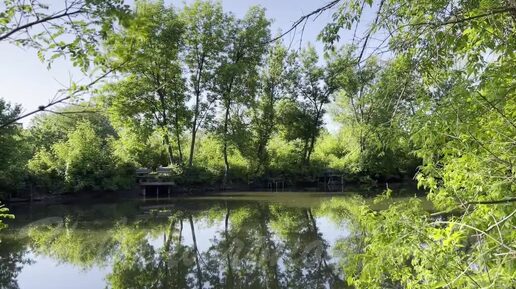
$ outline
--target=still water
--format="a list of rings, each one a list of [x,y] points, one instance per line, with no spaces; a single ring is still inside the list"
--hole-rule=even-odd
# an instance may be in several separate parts
[[[346,256],[338,249],[349,240],[349,221],[344,214],[332,211],[332,202],[345,202],[350,197],[320,193],[229,193],[222,195],[166,199],[131,200],[74,204],[20,206],[11,208],[17,219],[8,222],[9,228],[0,234],[0,288],[42,289],[73,288],[95,289],[112,288],[346,288],[340,264]]]

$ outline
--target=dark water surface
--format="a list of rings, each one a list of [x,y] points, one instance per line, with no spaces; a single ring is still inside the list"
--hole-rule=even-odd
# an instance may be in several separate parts
[[[330,204],[337,201],[347,201],[347,196],[322,193],[260,193],[252,192],[186,198],[133,200],[72,204],[20,206],[11,208],[17,219],[8,222],[9,228],[0,234],[0,288],[43,289],[71,288],[99,289],[108,288],[346,288],[340,264],[344,254],[339,253],[339,244],[349,237],[348,222],[344,214],[332,211]]]

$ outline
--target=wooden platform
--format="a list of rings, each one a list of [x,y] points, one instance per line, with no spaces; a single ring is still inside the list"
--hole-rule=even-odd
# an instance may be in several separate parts
[[[167,189],[167,196],[170,197],[172,192],[172,187],[175,186],[175,182],[167,181],[159,182],[161,181],[149,181],[145,182],[140,182],[139,184],[142,189],[142,194],[145,199],[150,192],[149,191],[150,187],[155,187],[155,197],[159,199],[159,188],[162,187],[166,187]]]
[[[175,182],[165,182],[153,181],[151,182],[144,182],[138,183],[142,186],[175,186]]]

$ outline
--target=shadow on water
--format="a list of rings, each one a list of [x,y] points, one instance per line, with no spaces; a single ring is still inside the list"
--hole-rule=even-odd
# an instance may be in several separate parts
[[[152,200],[126,200],[122,202],[88,204],[42,205],[12,208],[18,218],[10,223],[10,228],[0,234],[0,288],[231,288],[347,288],[341,267],[343,255],[337,252],[340,243],[350,243],[350,234],[348,225],[351,221],[349,214],[336,214],[329,205],[337,199],[355,201],[347,196],[319,193],[229,193],[224,195]]]

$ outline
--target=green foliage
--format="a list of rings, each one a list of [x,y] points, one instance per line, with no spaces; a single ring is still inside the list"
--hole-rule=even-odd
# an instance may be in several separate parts
[[[288,74],[289,88],[290,99],[282,103],[280,109],[280,113],[284,116],[282,119],[282,130],[287,140],[291,141],[295,140],[299,143],[300,159],[300,164],[304,166],[309,166],[311,156],[314,150],[316,141],[323,125],[323,116],[325,112],[325,105],[330,101],[329,97],[334,91],[334,89],[327,80],[330,76],[328,72],[323,67],[318,64],[319,58],[313,46],[309,45],[298,54],[291,55],[288,60],[290,67]]]
[[[252,112],[251,132],[253,133],[252,140],[252,151],[248,154],[255,156],[250,158],[257,174],[263,174],[269,169],[270,159],[267,147],[272,136],[277,132],[278,120],[277,104],[285,96],[286,88],[286,82],[284,79],[287,75],[286,63],[287,57],[287,50],[280,41],[269,49],[265,65],[260,72],[260,83],[259,94],[253,102],[251,106]]]
[[[416,77],[412,72],[410,62],[401,57],[394,59],[384,65],[380,65],[375,58],[371,58],[361,67],[356,66],[352,47],[347,47],[337,52],[331,53],[329,57],[329,67],[333,75],[331,83],[339,89],[333,107],[333,113],[335,120],[341,124],[341,130],[338,136],[346,145],[346,156],[343,160],[343,166],[348,173],[376,178],[399,178],[406,175],[412,176],[418,163],[411,153],[414,144],[410,143],[412,114],[416,107],[415,101],[422,93]]]
[[[386,286],[409,288],[459,288],[510,287],[514,279],[514,265],[509,256],[514,253],[514,235],[510,228],[513,222],[515,193],[514,178],[514,141],[516,134],[514,107],[514,59],[515,38],[510,36],[514,21],[514,4],[501,1],[379,1],[378,16],[368,33],[384,30],[390,31],[387,47],[394,56],[393,66],[385,70],[385,85],[381,85],[382,91],[392,91],[397,69],[405,64],[415,80],[409,80],[407,103],[413,103],[403,115],[409,116],[399,128],[408,132],[409,148],[422,162],[417,178],[419,185],[429,190],[429,198],[437,208],[444,210],[445,219],[435,219],[399,204],[381,213],[361,213],[369,218],[362,225],[367,233],[364,239],[365,247],[359,252],[356,261],[345,266],[357,271],[349,276],[348,282],[360,288],[380,288]],[[357,0],[341,5],[334,16],[334,21],[327,26],[320,37],[331,47],[338,38],[339,29],[350,29],[361,19],[362,8]],[[366,73],[369,65],[361,66],[361,54],[357,57],[351,54],[351,63]],[[347,83],[348,88],[361,88],[362,82]],[[461,217],[446,214],[455,210],[463,213]],[[375,112],[374,117],[383,115]]]
[[[116,139],[110,139],[110,147],[112,147],[114,156],[122,162],[133,165],[135,167],[140,167],[155,168],[166,165],[168,161],[167,152],[163,145],[162,135],[156,132],[153,133],[149,136],[143,136],[140,134],[136,133],[129,129],[118,129],[117,135],[120,137]]]
[[[38,50],[38,57],[50,65],[57,58],[66,56],[70,58],[73,65],[87,71],[91,64],[100,65],[103,60],[98,48],[99,37],[110,31],[115,23],[126,19],[129,8],[122,0],[105,1],[101,0],[85,0],[65,2],[60,5],[56,3],[48,4],[38,1],[25,2],[21,1],[3,0],[0,5],[0,41],[6,41],[24,47],[31,47]]]
[[[13,219],[15,215],[9,214],[9,209],[5,207],[6,206],[0,203],[0,230],[1,230],[7,227],[6,226],[2,221],[2,219]]]
[[[106,85],[102,92],[101,104],[108,110],[109,115],[116,127],[120,128],[125,127],[131,129],[133,133],[139,133],[146,142],[153,130],[158,130],[162,135],[168,154],[168,164],[183,162],[181,143],[181,137],[187,117],[185,88],[179,63],[179,48],[181,44],[183,25],[173,9],[164,7],[163,3],[142,1],[137,3],[136,9],[121,31],[110,33],[105,42],[108,57],[112,60],[114,67],[121,65],[119,72],[126,77],[118,81]],[[174,148],[172,139],[177,140]],[[173,153],[177,148],[177,154]]]
[[[66,106],[55,110],[54,113],[45,113],[38,115],[32,119],[29,125],[30,137],[30,142],[37,148],[44,148],[49,149],[52,144],[65,140],[69,132],[74,131],[78,123],[87,121],[91,123],[94,130],[101,138],[107,138],[116,134],[108,118],[97,110],[94,105],[86,103],[80,103],[72,105]]]
[[[244,129],[246,111],[240,108],[247,106],[254,98],[257,89],[259,76],[258,69],[267,48],[265,44],[270,37],[269,27],[270,23],[265,16],[265,9],[255,6],[249,9],[243,19],[237,19],[231,14],[227,18],[225,39],[226,43],[223,53],[226,57],[221,59],[216,68],[216,72],[213,82],[213,91],[222,110],[220,120],[216,125],[216,131],[221,140],[224,165],[223,183],[225,184],[228,179],[230,166],[228,158],[228,151],[231,146],[236,146],[243,154],[247,151],[249,142],[240,136],[246,133]]]
[[[39,179],[39,184],[49,191],[57,192],[66,191],[101,190],[113,190],[126,187],[130,184],[131,167],[125,168],[123,164],[117,162],[108,141],[97,134],[91,123],[87,121],[78,122],[74,129],[68,132],[66,139],[52,144],[49,149],[41,148],[29,162],[28,165],[29,170]]]
[[[7,197],[10,193],[14,193],[22,188],[27,176],[25,172],[26,163],[31,154],[31,145],[27,142],[28,138],[26,132],[22,129],[21,125],[15,124],[0,129],[0,157],[0,199]],[[22,108],[17,105],[12,105],[0,98],[0,123],[4,123],[18,116]]]
[[[496,255],[510,253],[511,249],[502,245],[504,241],[487,231],[468,226],[467,222],[455,221],[442,221],[431,219],[424,211],[418,198],[402,202],[394,202],[388,209],[378,212],[372,211],[361,198],[354,201],[333,200],[323,204],[321,211],[337,221],[346,219],[350,235],[336,245],[335,252],[339,253],[348,284],[360,288],[420,288],[451,287],[472,288],[490,286],[502,288],[511,282],[511,265],[504,262],[505,258]],[[482,235],[486,244],[476,243],[467,236],[473,233]],[[505,230],[509,225],[502,225],[499,230]],[[490,242],[493,247],[485,252]],[[495,273],[497,278],[490,277],[490,273]],[[509,240],[510,234],[502,235]]]
[[[220,2],[214,3],[210,1],[202,1],[196,0],[190,6],[186,6],[180,13],[180,17],[185,29],[189,33],[184,33],[182,41],[185,46],[182,53],[189,75],[187,85],[187,92],[194,101],[191,113],[190,125],[191,133],[190,153],[188,163],[190,167],[193,165],[195,146],[199,129],[207,127],[207,122],[212,121],[215,113],[212,108],[215,99],[212,93],[212,80],[216,74],[216,69],[218,65],[225,48],[225,30],[228,18],[223,10]]]
[[[207,181],[207,183],[214,183],[221,180],[224,170],[224,160],[219,156],[222,156],[222,147],[220,139],[214,135],[202,135],[199,144],[196,150],[196,160],[191,177],[189,178],[196,177],[192,181],[198,184],[203,184],[203,180]],[[249,177],[252,173],[248,160],[242,156],[235,147],[228,148],[228,162],[232,169],[232,174],[228,180],[240,183],[242,182],[247,183]]]

